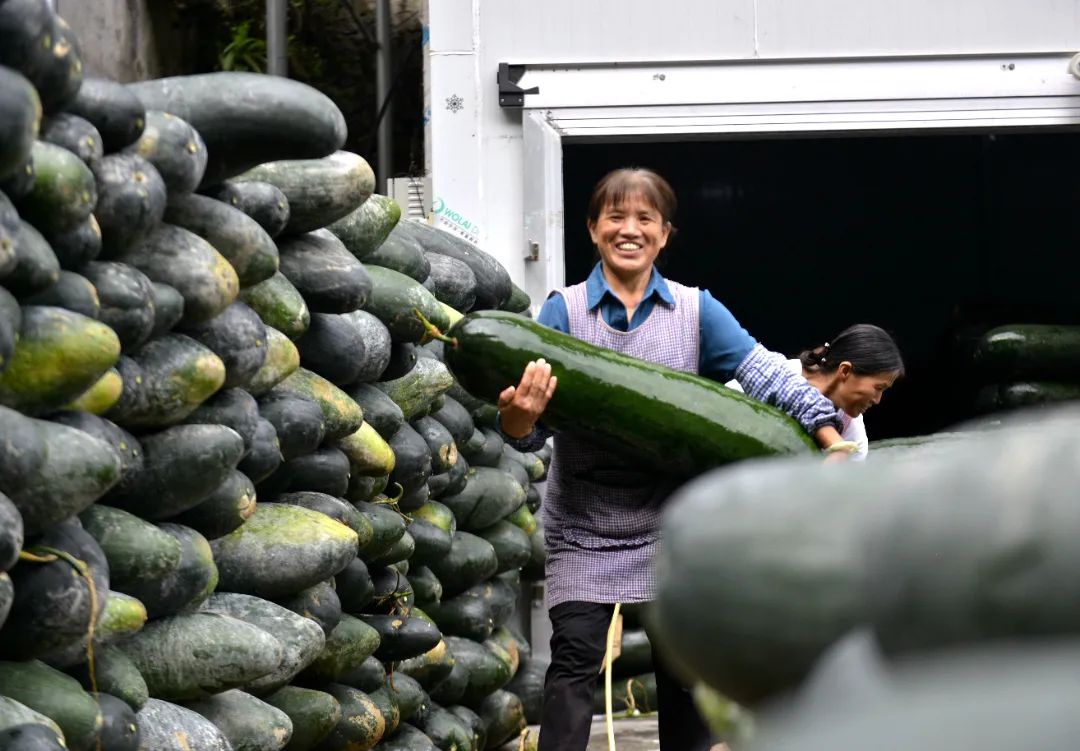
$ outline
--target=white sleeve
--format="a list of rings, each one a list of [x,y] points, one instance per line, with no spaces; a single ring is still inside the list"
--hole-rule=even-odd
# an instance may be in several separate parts
[[[868,437],[865,428],[864,420],[862,415],[852,419],[841,435],[842,439],[853,441],[858,445],[858,449],[851,458],[858,461],[865,460],[868,454]]]

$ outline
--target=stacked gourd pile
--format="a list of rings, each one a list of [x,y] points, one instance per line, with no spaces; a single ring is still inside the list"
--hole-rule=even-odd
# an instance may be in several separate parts
[[[1080,326],[1044,324],[1013,324],[997,327],[985,332],[975,341],[971,359],[977,376],[984,384],[976,394],[976,409],[982,413],[1053,404],[1080,399]]]
[[[514,675],[524,643],[508,623],[520,590],[519,569],[534,556],[536,488],[550,456],[510,451],[493,429],[493,408],[458,389],[415,310],[443,329],[468,309],[528,310],[529,301],[491,256],[447,233],[401,218],[395,202],[373,193],[373,174],[363,158],[343,151],[345,121],[330,99],[295,81],[251,74],[218,74],[122,84],[83,78],[77,40],[44,0],[18,0],[0,4],[0,745],[9,749],[412,749],[479,749],[497,747],[525,727],[521,701],[503,688]]]

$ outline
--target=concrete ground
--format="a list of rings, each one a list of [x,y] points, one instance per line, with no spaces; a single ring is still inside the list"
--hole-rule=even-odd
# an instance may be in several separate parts
[[[616,751],[659,751],[657,716],[653,714],[641,717],[617,719],[614,724]],[[608,751],[606,729],[603,717],[595,717],[587,751]],[[538,734],[538,726],[530,726],[526,749],[534,749]],[[519,751],[521,745],[520,738],[502,746],[500,751]],[[726,745],[719,744],[713,751],[730,751]]]
[[[618,751],[659,751],[657,723],[656,715],[644,717],[617,719],[614,725],[616,747]],[[588,751],[608,751],[605,723],[602,716],[594,719]],[[538,726],[528,727],[530,743],[526,748],[535,748],[535,743],[538,736]],[[521,747],[518,739],[502,746],[500,751],[516,751]]]
[[[619,719],[614,722],[614,731],[616,748],[620,751],[659,751],[658,730],[656,714],[644,717]],[[608,751],[608,746],[605,722],[602,717],[594,720],[588,751]]]

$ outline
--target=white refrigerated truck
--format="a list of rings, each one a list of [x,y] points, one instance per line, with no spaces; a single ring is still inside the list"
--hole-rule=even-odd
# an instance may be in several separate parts
[[[435,222],[476,241],[499,258],[535,301],[563,281],[563,150],[568,144],[717,139],[753,139],[815,134],[866,135],[1075,127],[1080,121],[1080,86],[1073,58],[1080,46],[1080,2],[1074,0],[527,0],[427,0],[427,164]]]

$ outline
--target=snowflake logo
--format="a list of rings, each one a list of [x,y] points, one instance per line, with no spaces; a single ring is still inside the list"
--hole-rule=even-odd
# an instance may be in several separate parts
[[[454,94],[446,99],[446,109],[452,113],[456,113],[460,111],[464,108],[464,101],[458,94]]]

